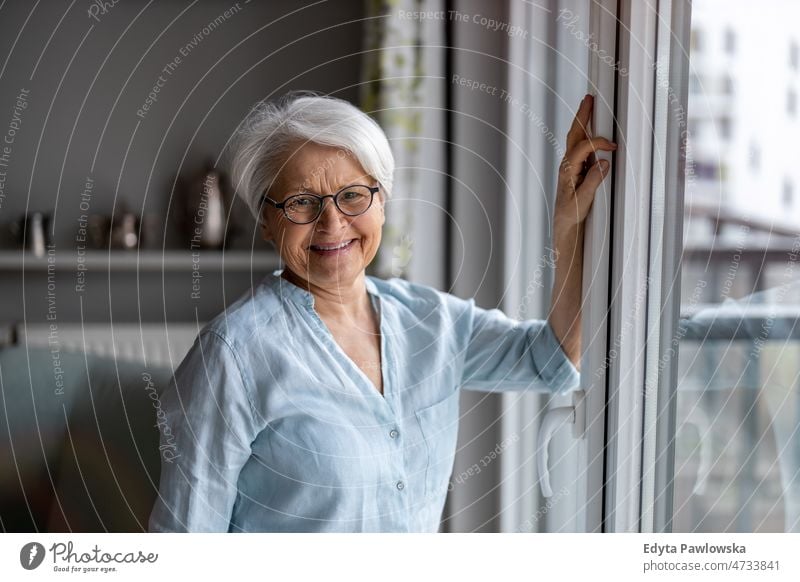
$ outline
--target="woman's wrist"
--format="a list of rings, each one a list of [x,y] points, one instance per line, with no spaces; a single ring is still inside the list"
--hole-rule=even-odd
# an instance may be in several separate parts
[[[555,281],[563,280],[575,267],[582,268],[583,256],[583,252],[584,230],[583,225],[577,225],[571,228],[561,228],[556,231],[553,245],[555,250],[553,263],[555,268]]]
[[[580,242],[582,242],[585,229],[585,222],[578,223],[568,220],[560,220],[557,216],[553,222],[554,243],[556,247],[561,246],[575,246]]]

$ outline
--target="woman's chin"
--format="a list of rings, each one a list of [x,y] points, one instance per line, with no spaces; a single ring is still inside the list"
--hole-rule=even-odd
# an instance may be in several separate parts
[[[341,260],[330,260],[326,258],[320,261],[312,261],[309,265],[308,272],[311,282],[318,286],[328,288],[335,288],[352,283],[355,279],[359,277],[365,268],[354,257],[345,261]]]

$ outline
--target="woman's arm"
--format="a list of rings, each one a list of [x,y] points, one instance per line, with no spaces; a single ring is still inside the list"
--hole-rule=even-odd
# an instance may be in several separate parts
[[[250,400],[235,352],[222,337],[213,332],[203,332],[176,371],[171,383],[157,404],[157,426],[160,432],[161,470],[159,495],[149,520],[149,530],[165,532],[228,532],[233,506],[238,492],[237,483],[241,469],[250,457],[252,443],[257,435]]]
[[[582,101],[567,137],[566,153],[560,166],[553,222],[553,243],[555,251],[555,264],[554,283],[548,320],[563,349],[576,368],[580,370],[582,283],[584,224],[598,187],[608,173],[610,166],[606,160],[595,161],[594,151],[614,151],[617,145],[603,137],[592,138],[589,128],[593,107],[593,97],[587,94]]]
[[[561,348],[552,328],[547,321],[537,320],[518,321],[510,318],[497,309],[484,309],[474,305],[474,300],[470,299],[459,320],[465,322],[463,337],[467,344],[463,351],[464,358],[460,384],[467,389],[486,391],[528,390],[555,393],[566,393],[579,385],[579,374]]]

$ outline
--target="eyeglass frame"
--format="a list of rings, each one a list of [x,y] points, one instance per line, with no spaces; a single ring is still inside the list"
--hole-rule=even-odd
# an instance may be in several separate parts
[[[335,208],[344,215],[351,217],[360,216],[366,213],[371,207],[374,201],[374,195],[380,191],[380,183],[376,186],[370,186],[363,184],[351,184],[342,188],[334,194],[320,195],[306,192],[292,195],[288,197],[282,202],[277,202],[268,197],[265,192],[261,198],[261,204],[266,201],[270,203],[274,208],[282,210],[285,217],[294,224],[303,225],[312,223],[319,219],[324,209],[324,200],[332,197]],[[291,218],[289,216],[285,209],[286,203],[291,199],[300,196],[311,196],[320,200],[319,210],[316,216],[307,222],[297,222]],[[363,211],[358,214],[348,214],[342,210],[337,201],[337,197],[348,189],[356,186],[367,188],[371,194],[369,205]]]

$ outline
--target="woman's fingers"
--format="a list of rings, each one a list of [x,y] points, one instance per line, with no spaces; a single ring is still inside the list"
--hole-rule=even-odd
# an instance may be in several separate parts
[[[580,104],[578,110],[569,130],[567,136],[567,151],[571,150],[574,146],[586,139],[591,139],[590,124],[593,107],[593,96],[586,94]]]
[[[576,194],[567,204],[571,210],[567,210],[572,217],[575,223],[582,223],[587,217],[593,203],[596,191],[603,180],[609,173],[610,165],[607,160],[600,160],[591,167],[587,173],[585,178],[576,190]]]
[[[594,196],[594,193],[608,173],[610,168],[610,163],[606,160],[600,160],[589,169],[585,178],[578,189],[577,194],[578,198],[588,198],[590,203]]]
[[[617,145],[604,137],[598,137],[590,139],[586,139],[580,142],[567,152],[560,168],[561,173],[566,177],[574,178],[581,174],[584,169],[584,165],[596,151],[613,151],[617,149]]]
[[[590,124],[594,101],[592,95],[585,95],[567,135],[567,150],[559,170],[559,188],[560,212],[574,215],[575,223],[580,223],[586,218],[594,200],[596,190],[610,171],[610,163],[606,160],[596,161],[595,152],[600,151],[613,151],[618,148],[615,143],[603,137],[591,137]]]

